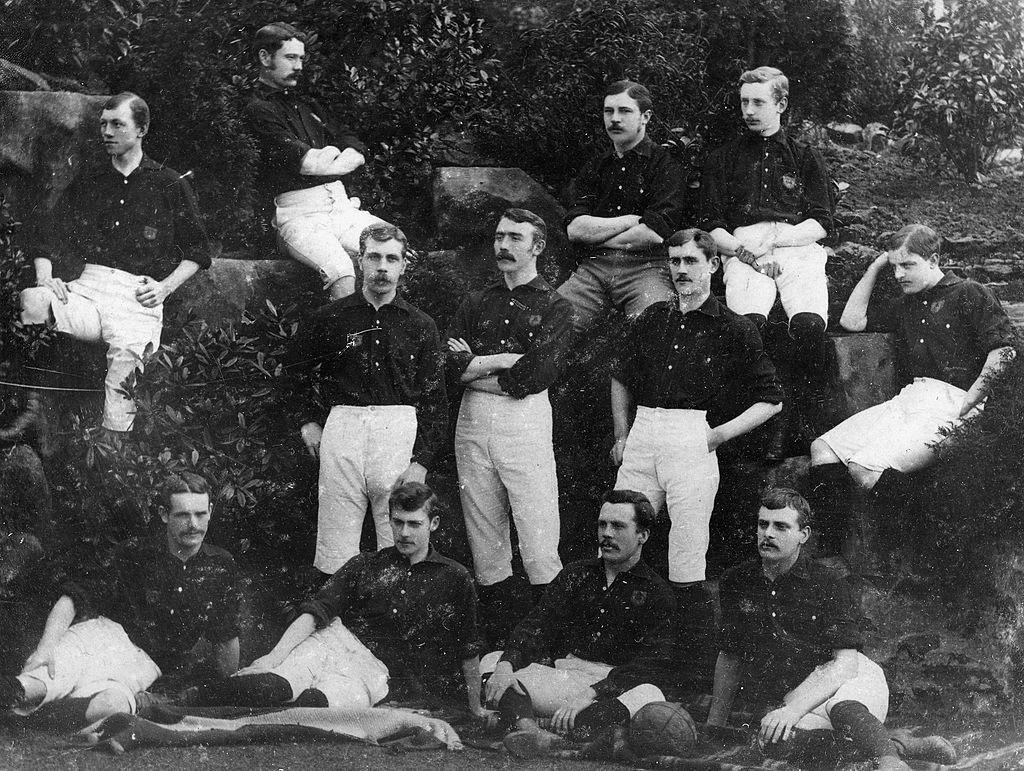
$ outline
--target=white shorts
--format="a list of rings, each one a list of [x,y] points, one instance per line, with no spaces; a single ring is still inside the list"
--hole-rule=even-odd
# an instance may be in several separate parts
[[[292,701],[308,688],[315,688],[326,695],[329,707],[372,707],[388,694],[388,669],[343,624],[340,619],[335,619],[331,624],[315,632],[291,651],[283,662],[270,671],[288,680],[292,690]]]
[[[873,716],[883,723],[887,717],[889,698],[889,690],[885,676],[881,667],[862,653],[857,652],[858,671],[856,675],[841,686],[833,696],[807,714],[798,722],[797,726],[804,729],[831,729],[832,725],[828,716],[834,706],[845,701],[855,701],[864,705]]]
[[[325,185],[283,193],[275,198],[275,213],[273,224],[288,252],[294,259],[318,271],[325,286],[328,287],[341,277],[354,276],[353,259],[359,255],[359,235],[367,226],[385,222],[378,217],[360,209],[349,197],[342,182],[336,181]]]
[[[805,312],[816,314],[827,322],[828,310],[828,287],[825,269],[828,253],[818,243],[797,247],[779,247],[757,260],[756,265],[760,266],[769,261],[778,262],[782,272],[774,280],[733,256],[725,259],[723,276],[726,287],[727,307],[742,315],[754,313],[767,317],[779,293],[787,318]],[[754,225],[737,228],[733,235],[748,248],[759,242],[766,228],[770,227],[775,223],[759,223]]]
[[[104,691],[115,691],[125,699],[132,713],[136,710],[135,694],[148,688],[161,674],[160,669],[145,652],[132,643],[120,624],[104,617],[73,624],[59,641],[54,651],[54,677],[50,677],[45,666],[17,676],[24,687],[32,678],[42,683],[46,690],[42,703],[27,709],[16,709],[17,714],[28,715],[47,704],[65,698],[88,698]]]
[[[554,661],[554,667],[533,663],[515,671],[514,675],[529,695],[535,714],[542,717],[550,717],[560,708],[585,695],[592,685],[606,678],[613,668],[611,665],[581,659],[571,655]],[[632,717],[644,705],[665,699],[661,690],[652,684],[640,684],[617,697]],[[481,660],[481,672],[486,674],[493,671],[503,651],[495,651],[485,655]]]
[[[857,413],[819,437],[845,465],[855,463],[872,471],[880,472],[890,468],[906,473],[922,469],[935,459],[935,444],[943,440],[941,429],[951,427],[960,420],[959,413],[966,391],[933,378],[917,378],[890,400]],[[974,415],[981,405],[967,415]]]

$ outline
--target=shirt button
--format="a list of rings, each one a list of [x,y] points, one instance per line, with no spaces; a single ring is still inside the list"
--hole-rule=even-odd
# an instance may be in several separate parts
[[[511,322],[507,319],[505,319],[504,322],[506,325],[510,323]]]
[[[171,609],[170,612],[171,615],[173,615],[175,611],[173,610],[175,609]]]
[[[674,367],[672,365],[668,365],[667,369],[670,370]]]
[[[774,591],[771,591],[771,595],[774,596],[776,595],[776,591],[772,590]]]
[[[600,613],[603,614],[607,611],[603,608],[601,610],[600,608]]]
[[[776,613],[774,612],[772,612],[771,615],[774,619],[776,617]]]
[[[923,339],[919,339],[919,343],[923,344],[924,342],[924,340]]]
[[[947,323],[945,326],[946,329],[949,329],[950,328],[950,324]]]
[[[407,592],[403,589],[404,590],[400,590],[400,594],[405,595],[406,593]]]
[[[393,614],[397,614],[397,608],[393,608],[392,611]]]
[[[619,185],[618,188],[620,190],[622,190],[622,185]]]
[[[118,202],[123,205],[125,203],[124,199],[122,199]]]
[[[674,350],[678,350],[678,345],[674,345],[673,348]]]
[[[183,591],[183,587],[179,586],[178,586],[176,590],[176,591],[180,593]]]
[[[119,221],[115,221],[114,225],[117,226],[119,226]]]
[[[616,209],[616,211],[620,211],[621,210],[621,206],[617,206]]]

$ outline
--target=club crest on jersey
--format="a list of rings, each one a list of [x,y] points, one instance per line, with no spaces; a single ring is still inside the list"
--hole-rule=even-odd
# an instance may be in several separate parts
[[[357,348],[363,345],[363,332],[358,332],[356,333],[351,333],[347,335],[347,347],[352,348]]]
[[[756,606],[754,602],[746,598],[742,598],[739,603],[739,609],[741,613],[748,614],[754,613],[756,610]]]
[[[632,604],[636,606],[640,606],[644,604],[648,596],[648,593],[643,591],[638,590],[633,592],[631,596],[631,600]]]
[[[540,325],[542,321],[542,316],[538,314],[533,314],[528,317],[527,321],[529,326],[536,327]]]
[[[937,314],[941,312],[945,304],[945,300],[936,300],[932,302],[931,311],[933,314]]]
[[[781,181],[784,187],[788,190],[792,190],[796,188],[797,184],[797,180],[795,176],[791,174],[784,174]]]

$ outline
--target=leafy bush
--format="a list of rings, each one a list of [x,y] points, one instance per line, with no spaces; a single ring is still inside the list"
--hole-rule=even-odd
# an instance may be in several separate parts
[[[498,75],[496,100],[475,118],[486,151],[551,184],[559,184],[574,175],[585,158],[607,142],[601,120],[604,87],[612,81],[625,77],[645,84],[653,94],[655,111],[649,130],[657,143],[671,138],[668,129],[697,121],[711,106],[704,97],[706,42],[691,30],[696,25],[691,11],[669,10],[663,4],[646,0],[593,0],[564,15],[550,18],[543,26],[527,30],[510,43]]]
[[[856,64],[850,95],[851,118],[860,123],[880,122],[890,127],[899,106],[899,76],[910,37],[920,17],[920,0],[852,0],[850,11]]]
[[[975,182],[998,149],[1019,138],[1024,124],[1024,59],[1022,25],[1024,11],[1016,0],[961,0],[943,18],[936,18],[933,9],[925,9],[922,19],[908,45],[906,64],[900,75],[899,96],[901,107],[897,123],[916,141],[906,145],[920,156],[930,155],[952,165],[966,181]]]

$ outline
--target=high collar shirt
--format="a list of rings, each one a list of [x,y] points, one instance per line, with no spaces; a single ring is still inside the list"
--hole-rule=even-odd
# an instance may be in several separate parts
[[[802,553],[790,570],[772,581],[764,575],[760,559],[747,561],[726,571],[719,582],[722,617],[719,650],[740,657],[744,670],[744,695],[753,702],[775,702],[802,682],[816,667],[833,659],[836,649],[862,649],[863,642],[860,624],[847,583],[837,573],[815,562]]]
[[[396,685],[407,693],[422,689],[431,694],[454,696],[461,692],[461,662],[479,655],[483,646],[478,623],[477,599],[471,575],[462,565],[445,557],[432,548],[424,560],[412,565],[394,546],[372,553],[361,553],[347,562],[301,610],[313,614],[320,628],[337,618],[380,660],[388,667],[393,690]]]
[[[697,310],[683,313],[676,302],[654,303],[630,325],[612,368],[612,375],[628,389],[637,405],[656,408],[705,410],[713,415],[736,415],[757,402],[780,403],[783,398],[782,388],[773,365],[766,354],[756,326],[748,319],[728,309],[712,294]],[[720,402],[727,395],[728,405]]]
[[[700,190],[701,227],[708,231],[722,228],[732,233],[737,227],[767,221],[796,224],[812,218],[828,233],[833,230],[833,206],[830,188],[831,183],[822,157],[817,150],[788,136],[782,129],[769,137],[762,137],[748,130],[735,140],[710,153],[704,167]]]
[[[412,459],[429,468],[446,433],[447,407],[443,360],[437,328],[430,317],[399,297],[377,309],[358,291],[318,309],[298,329],[287,360],[292,386],[299,390],[305,420],[322,423],[332,406],[410,405],[416,409],[417,430]]]
[[[200,217],[195,197],[187,181],[175,171],[144,156],[139,165],[127,177],[108,163],[95,170],[83,171],[63,194],[45,225],[39,231],[38,246],[49,259],[80,260],[162,280],[184,259],[206,268],[210,266],[212,249]]]
[[[239,573],[231,555],[223,549],[204,542],[196,554],[184,561],[169,553],[165,543],[134,539],[118,547],[110,565],[97,569],[96,573],[79,580],[64,582],[60,590],[75,603],[77,620],[102,615],[122,625],[131,640],[151,657],[165,675],[177,669],[197,642],[203,638],[212,643],[222,643],[238,637],[242,593]]]
[[[603,560],[596,558],[567,565],[549,585],[541,601],[514,629],[502,656],[515,670],[546,657],[557,659],[570,655],[593,662],[599,662],[613,667],[608,676],[592,686],[599,696],[616,696],[644,682],[657,684],[671,673],[674,638],[672,624],[675,614],[675,600],[668,584],[641,560],[630,570],[617,574],[611,585],[607,584]]]
[[[894,298],[871,299],[867,314],[869,331],[895,332],[897,347],[897,361],[902,379],[908,381],[916,377],[935,378],[967,391],[980,374],[989,352],[998,348],[1017,345],[1020,341],[1005,311],[990,289],[982,284],[946,273],[936,286],[918,293]]]
[[[546,390],[559,375],[570,342],[572,327],[572,305],[538,275],[528,283],[509,289],[502,279],[483,290],[471,293],[458,308],[449,330],[447,337],[466,340],[473,353],[448,353],[446,361],[451,383],[457,383],[475,356],[511,353],[523,355],[514,366],[498,375],[498,385],[514,399]]]
[[[364,154],[367,147],[333,114],[327,111],[317,102],[290,89],[277,90],[261,82],[256,85],[255,90],[244,111],[246,121],[257,141],[260,156],[258,170],[258,185],[271,199],[284,192],[304,189],[344,179],[348,188],[350,175],[310,176],[299,173],[302,160],[310,149],[321,149],[331,144],[341,150],[351,147]]]
[[[619,157],[613,148],[606,149],[585,164],[573,183],[570,196],[570,205],[564,219],[565,228],[577,217],[584,215],[610,218],[626,215],[640,215],[641,222],[666,239],[680,227],[684,213],[688,191],[684,170],[667,149],[654,143],[646,136],[638,145]]]

